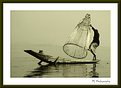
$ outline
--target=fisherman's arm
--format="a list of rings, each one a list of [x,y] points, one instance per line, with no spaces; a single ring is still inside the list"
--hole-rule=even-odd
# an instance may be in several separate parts
[[[92,30],[96,30],[91,24],[90,27],[92,27]]]

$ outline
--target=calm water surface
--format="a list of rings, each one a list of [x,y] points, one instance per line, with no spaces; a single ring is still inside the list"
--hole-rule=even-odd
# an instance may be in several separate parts
[[[41,44],[12,44],[11,47],[11,77],[24,77],[45,78],[56,77],[60,78],[65,77],[78,77],[82,78],[101,77],[99,78],[106,77],[110,77],[110,52],[109,48],[105,47],[99,47],[97,50],[97,58],[101,60],[98,64],[70,64],[52,65],[50,66],[45,63],[41,63],[44,65],[42,66],[38,65],[39,60],[35,58],[24,52],[25,49],[29,49],[33,50],[37,52],[40,50],[43,50],[45,54],[48,54],[53,56],[56,57],[58,56],[66,58],[71,58],[65,54],[62,49],[62,46],[53,45]],[[88,53],[88,57],[84,59],[91,59],[92,57],[92,56],[89,51]]]

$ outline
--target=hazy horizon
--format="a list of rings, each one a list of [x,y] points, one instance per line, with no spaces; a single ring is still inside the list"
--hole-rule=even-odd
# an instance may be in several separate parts
[[[78,23],[78,22],[84,18],[85,14],[89,13],[91,16],[91,24],[96,28],[97,28],[100,34],[100,42],[101,42],[100,46],[105,46],[109,47],[110,45],[110,11],[95,11],[97,10],[89,11],[53,11],[43,11],[39,10],[41,11],[11,11],[11,44],[23,43],[38,44],[43,44],[60,45],[64,45],[67,40],[69,35],[73,32],[74,28]]]

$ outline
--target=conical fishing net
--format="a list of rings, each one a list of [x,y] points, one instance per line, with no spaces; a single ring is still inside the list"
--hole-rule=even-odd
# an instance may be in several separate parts
[[[91,31],[90,28],[90,20],[91,22],[90,14],[86,14],[82,21],[78,23],[74,30],[70,36],[68,41],[64,44],[63,49],[66,54],[74,58],[76,58],[81,59],[86,57],[87,55],[87,49],[89,48],[90,42]]]

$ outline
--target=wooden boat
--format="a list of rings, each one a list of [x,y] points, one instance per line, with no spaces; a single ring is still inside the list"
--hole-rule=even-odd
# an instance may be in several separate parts
[[[38,53],[32,50],[24,50],[25,52],[35,57],[41,61],[37,64],[41,65],[42,62],[45,62],[51,64],[91,64],[99,62],[101,60],[90,60],[78,59],[74,59],[62,58],[58,56],[59,57],[55,58],[52,56],[43,54],[43,52],[41,49]]]

